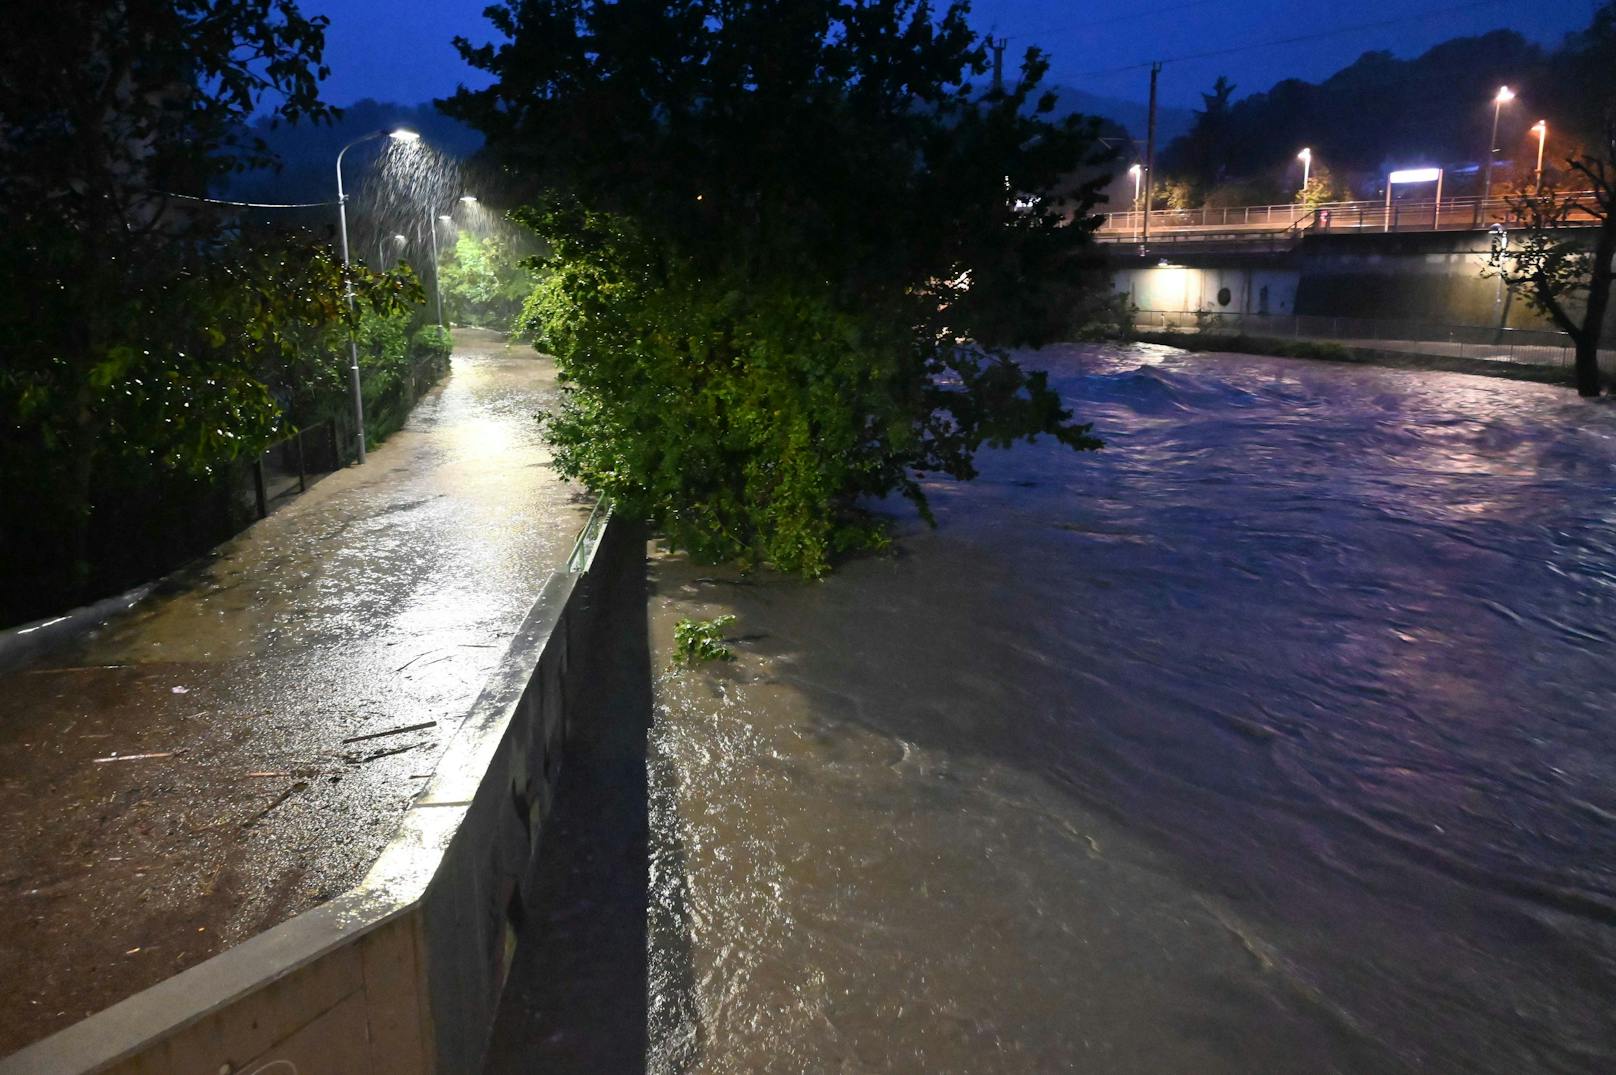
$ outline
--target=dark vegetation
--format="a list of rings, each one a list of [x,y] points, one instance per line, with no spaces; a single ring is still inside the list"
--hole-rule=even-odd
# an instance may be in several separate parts
[[[302,17],[293,5],[231,0],[130,0],[114,4],[68,0],[14,15],[0,41],[0,197],[9,208],[0,265],[0,623],[20,622],[122,588],[207,547],[240,521],[234,492],[247,462],[296,429],[343,413],[343,350],[350,324],[361,334],[364,376],[378,435],[392,424],[443,348],[410,356],[409,338],[421,291],[409,271],[346,273],[329,245],[308,234],[258,228],[228,211],[171,195],[203,195],[220,177],[271,163],[271,152],[244,122],[259,110],[281,121],[321,122],[333,114],[318,98],[324,19]],[[351,320],[341,294],[351,284],[361,313]]]
[[[542,0],[489,8],[500,44],[458,43],[468,62],[497,79],[488,90],[460,92],[445,108],[484,133],[492,160],[522,188],[517,217],[546,244],[542,281],[523,318],[564,376],[562,405],[545,422],[559,467],[704,559],[735,559],[817,576],[841,553],[883,545],[883,527],[859,511],[861,500],[900,492],[926,513],[921,481],[932,474],[971,478],[977,448],[1046,433],[1077,449],[1098,446],[1038,374],[1021,369],[1001,348],[1071,336],[1089,293],[1105,290],[1090,235],[1096,180],[1068,179],[1099,160],[1095,125],[1077,117],[1053,121],[1054,97],[1037,91],[1046,61],[1033,49],[1002,93],[987,86],[988,52],[958,4],[936,10],[907,0],[609,4],[588,0]]]
[[[1158,208],[1290,202],[1302,180],[1297,151],[1309,146],[1328,195],[1335,198],[1374,197],[1388,168],[1441,164],[1449,169],[1447,194],[1460,195],[1481,193],[1479,163],[1486,159],[1497,87],[1508,84],[1519,96],[1500,113],[1498,179],[1529,174],[1534,164],[1536,140],[1527,132],[1539,118],[1549,121],[1551,156],[1558,145],[1564,155],[1576,145],[1580,98],[1590,89],[1569,61],[1583,48],[1575,36],[1558,49],[1546,50],[1511,29],[1446,41],[1415,58],[1399,59],[1389,51],[1372,51],[1318,84],[1289,78],[1264,91],[1239,96],[1240,87],[1222,79],[1206,93],[1189,132],[1167,144],[1158,161]]]
[[[1590,27],[1561,57],[1565,74],[1582,89],[1569,104],[1571,131],[1578,136],[1575,149],[1546,170],[1541,182],[1521,182],[1507,198],[1513,223],[1519,230],[1509,247],[1496,246],[1487,274],[1500,276],[1508,287],[1570,337],[1575,349],[1575,378],[1579,394],[1590,397],[1600,393],[1601,377],[1598,361],[1616,269],[1616,3],[1608,3],[1598,10]],[[1580,219],[1591,213],[1598,223],[1590,230]]]

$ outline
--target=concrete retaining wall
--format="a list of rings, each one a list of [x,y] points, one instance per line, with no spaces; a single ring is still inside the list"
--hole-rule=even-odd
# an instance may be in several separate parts
[[[551,579],[395,837],[358,888],[0,1061],[0,1075],[106,1072],[177,1075],[337,1075],[477,1072],[522,923],[522,887],[550,805],[569,715],[591,685],[581,642],[590,627],[620,530],[597,508],[565,569]]]

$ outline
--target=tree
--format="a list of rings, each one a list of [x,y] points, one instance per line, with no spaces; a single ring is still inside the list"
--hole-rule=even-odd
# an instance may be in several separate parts
[[[1305,209],[1314,209],[1322,205],[1341,200],[1340,189],[1329,169],[1316,161],[1312,166],[1308,181],[1295,192],[1294,202]]]
[[[1227,177],[1231,163],[1228,144],[1232,97],[1235,87],[1226,77],[1219,75],[1210,93],[1202,93],[1203,108],[1195,113],[1195,119],[1190,131],[1169,145],[1163,156],[1163,165],[1188,179],[1192,187],[1201,192],[1209,191]]]
[[[328,116],[316,93],[325,20],[304,18],[289,0],[65,0],[47,5],[25,0],[0,37],[0,199],[7,205],[6,241],[0,248],[0,549],[9,571],[24,577],[38,556],[66,545],[72,578],[59,581],[68,598],[88,579],[86,544],[96,472],[105,461],[123,455],[204,471],[261,444],[273,430],[277,409],[258,372],[273,349],[280,322],[311,310],[289,295],[261,285],[278,271],[275,255],[222,254],[232,221],[175,194],[203,194],[210,178],[269,159],[245,121],[259,109],[286,121]]]
[[[1574,344],[1576,388],[1581,396],[1598,396],[1601,383],[1598,356],[1616,273],[1616,117],[1616,88],[1609,75],[1616,67],[1616,3],[1606,3],[1573,48],[1567,66],[1581,76],[1579,106],[1583,147],[1565,161],[1565,171],[1541,187],[1530,185],[1507,197],[1510,215],[1518,228],[1507,245],[1495,245],[1484,275],[1496,277],[1569,336]]]
[[[933,472],[968,479],[979,446],[1047,433],[1076,449],[1098,446],[1039,375],[1022,370],[1001,348],[1056,339],[1070,330],[1071,298],[1099,280],[1091,211],[1101,180],[1081,182],[1068,200],[1054,192],[1061,180],[1097,158],[1091,122],[1046,120],[1054,98],[1032,96],[1047,64],[1030,49],[1013,89],[983,94],[970,83],[987,72],[987,50],[956,2],[937,15],[916,0],[639,0],[535,0],[488,9],[503,44],[457,43],[468,62],[495,77],[489,89],[459,92],[445,107],[485,132],[491,154],[533,192],[518,217],[548,243],[547,277],[526,309],[563,376],[562,402],[545,426],[562,472],[604,492],[703,558],[738,558],[817,576],[838,552],[882,543],[882,529],[856,511],[860,499],[902,492],[929,518],[921,480]]]
[[[497,233],[481,237],[466,229],[459,234],[451,254],[441,267],[441,284],[449,318],[458,323],[512,329],[524,301],[533,290],[537,281],[510,239]]]

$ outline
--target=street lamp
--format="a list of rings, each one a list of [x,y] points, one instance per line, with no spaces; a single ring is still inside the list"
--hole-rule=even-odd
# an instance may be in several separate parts
[[[1128,173],[1134,181],[1135,191],[1132,207],[1133,211],[1131,215],[1133,219],[1135,236],[1136,240],[1138,236],[1138,218],[1139,204],[1141,195],[1142,167],[1138,162],[1129,167]]]
[[[1384,226],[1383,230],[1389,232],[1392,226],[1393,187],[1397,185],[1436,182],[1436,188],[1432,230],[1438,230],[1440,218],[1444,171],[1437,167],[1394,170],[1387,176]]]
[[[1310,148],[1303,148],[1298,155],[1298,159],[1302,161],[1304,168],[1302,184],[1302,189],[1305,193],[1310,177],[1310,169],[1312,158],[1312,153]]]
[[[1539,144],[1537,152],[1535,185],[1540,194],[1542,187],[1544,150],[1546,142],[1547,128],[1546,120],[1540,119],[1530,130],[1538,136]]]
[[[443,221],[452,223],[452,217],[447,214],[433,214],[429,206],[427,212],[427,221],[431,239],[431,249],[433,276],[438,327],[443,330],[443,319],[441,289],[439,274],[437,235],[437,222]]]
[[[355,315],[355,300],[351,278],[348,234],[346,223],[346,195],[343,188],[342,159],[346,152],[358,144],[385,137],[401,143],[412,143],[421,139],[418,133],[403,129],[391,131],[376,131],[349,142],[339,150],[335,166],[337,186],[342,259],[346,278],[346,299],[352,319]],[[357,346],[357,338],[354,326],[350,325],[350,380],[356,428],[355,432],[357,452],[356,461],[361,464],[367,461],[363,418],[363,406]]]
[[[400,233],[390,236],[383,236],[378,243],[378,258],[377,267],[379,271],[384,270],[386,257],[385,252],[386,246],[390,243],[401,249],[403,245],[407,243],[406,237]]]
[[[1489,199],[1494,160],[1498,151],[1497,144],[1497,134],[1501,109],[1502,105],[1514,99],[1515,95],[1508,86],[1501,86],[1494,98],[1495,109],[1484,180],[1483,203]]]

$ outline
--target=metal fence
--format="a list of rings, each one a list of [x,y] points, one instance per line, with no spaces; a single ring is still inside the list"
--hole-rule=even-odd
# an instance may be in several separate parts
[[[1549,330],[1447,324],[1401,319],[1369,319],[1307,315],[1288,315],[1144,310],[1136,312],[1135,323],[1140,330],[1193,333],[1197,332],[1304,339],[1369,346],[1381,350],[1413,354],[1441,355],[1544,366],[1570,367],[1575,349],[1567,334]],[[1607,372],[1616,374],[1616,351],[1600,351],[1600,365]]]
[[[266,518],[271,504],[283,497],[306,491],[311,476],[337,470],[346,464],[348,454],[343,451],[345,441],[336,421],[327,420],[301,430],[271,445],[248,466],[248,486],[240,491],[240,499],[253,516],[259,519]]]
[[[1207,234],[1225,235],[1246,232],[1286,235],[1398,231],[1481,230],[1495,223],[1511,223],[1510,205],[1503,196],[1485,200],[1474,196],[1424,200],[1393,200],[1389,205],[1383,200],[1365,200],[1328,203],[1311,208],[1295,205],[1233,206],[1175,210],[1153,210],[1149,214],[1150,242],[1192,241]],[[1139,210],[1105,214],[1095,237],[1116,243],[1140,240],[1146,215]],[[1567,218],[1572,223],[1597,223],[1595,215],[1587,208],[1574,207]],[[1593,197],[1590,193],[1570,197]]]

